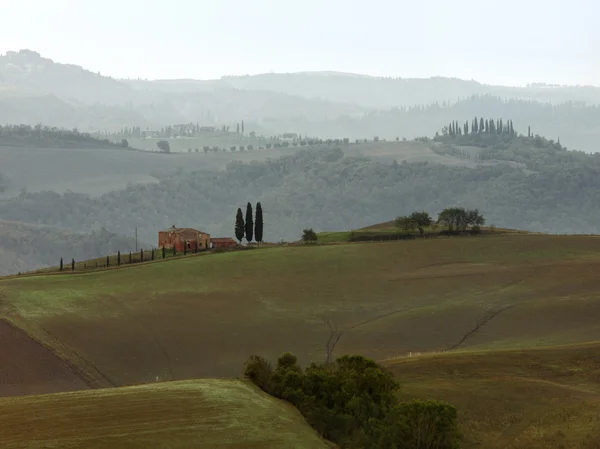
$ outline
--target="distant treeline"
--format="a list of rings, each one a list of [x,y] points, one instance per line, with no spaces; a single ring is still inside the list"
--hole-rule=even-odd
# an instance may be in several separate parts
[[[81,132],[76,129],[71,130],[63,128],[50,127],[39,124],[34,126],[21,124],[19,125],[0,125],[0,145],[12,145],[16,146],[27,145],[40,145],[52,147],[88,147],[101,148],[110,147],[125,148],[129,147],[129,143],[124,139],[118,143],[113,142],[108,139],[96,137],[89,133]]]

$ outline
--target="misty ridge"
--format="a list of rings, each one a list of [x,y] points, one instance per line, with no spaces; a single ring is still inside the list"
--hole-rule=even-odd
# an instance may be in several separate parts
[[[314,72],[227,77],[214,80],[170,80],[114,79],[71,64],[58,64],[29,49],[0,55],[0,234],[1,274],[14,273],[57,263],[60,257],[83,259],[134,249],[133,230],[138,229],[140,246],[155,247],[157,232],[172,225],[197,227],[218,236],[233,236],[236,208],[260,201],[265,209],[265,241],[296,241],[307,226],[319,231],[350,230],[385,221],[414,210],[438,211],[449,205],[479,208],[495,226],[556,233],[599,233],[600,214],[597,195],[600,161],[596,153],[600,136],[600,88],[588,86],[551,86],[536,83],[525,87],[490,86],[474,81],[437,77],[422,79],[384,78],[335,72]],[[515,128],[495,128],[503,120]],[[474,120],[483,130],[473,132]]]

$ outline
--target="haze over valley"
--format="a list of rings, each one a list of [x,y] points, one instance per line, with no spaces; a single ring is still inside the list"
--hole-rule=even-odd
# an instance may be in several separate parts
[[[340,1],[266,2],[126,2],[3,0],[0,33],[0,424],[0,440],[8,447],[289,448],[438,449],[592,449],[600,447],[599,331],[600,199],[600,36],[592,20],[600,11],[592,1],[483,3],[470,0],[406,4],[384,0],[352,6]]]

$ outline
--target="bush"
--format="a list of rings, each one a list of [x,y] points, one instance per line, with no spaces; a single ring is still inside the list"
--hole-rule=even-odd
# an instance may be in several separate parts
[[[304,371],[298,366],[296,356],[285,352],[278,360],[274,370],[264,358],[257,356],[250,357],[245,365],[244,375],[263,390],[296,406],[311,426],[325,438],[345,448],[384,449],[456,449],[460,440],[456,419],[456,409],[448,404],[436,401],[417,401],[398,403],[396,393],[399,387],[392,373],[372,360],[358,355],[349,355],[338,358],[335,363],[318,365],[313,363]]]
[[[432,400],[415,400],[398,404],[390,416],[391,420],[390,425],[384,428],[379,438],[378,447],[385,449],[458,449],[461,438],[457,423],[457,410],[452,406],[444,402]]]
[[[264,358],[253,354],[245,363],[244,376],[264,391],[271,394],[271,378],[273,374],[273,370],[271,364]]]

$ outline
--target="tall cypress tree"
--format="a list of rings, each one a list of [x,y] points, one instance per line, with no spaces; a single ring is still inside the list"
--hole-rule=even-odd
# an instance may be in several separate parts
[[[249,203],[248,201],[246,210],[245,229],[245,236],[247,241],[250,242],[253,240],[253,231],[254,233],[252,206],[250,202]]]
[[[239,242],[241,243],[242,239],[244,238],[245,232],[245,225],[243,215],[241,208],[238,208],[236,217],[235,228],[235,235]]]
[[[483,133],[485,129],[484,120],[482,116],[480,119],[479,132],[479,133]]]
[[[473,134],[477,134],[478,132],[478,121],[477,117],[475,117],[472,128],[472,132]]]
[[[258,202],[256,206],[255,232],[255,237],[256,241],[260,243],[261,242],[263,241],[263,216],[262,207],[260,202]]]
[[[63,259],[61,256],[60,263],[60,271],[63,271]]]
[[[489,120],[486,119],[485,124],[485,133],[489,133],[490,131]]]

